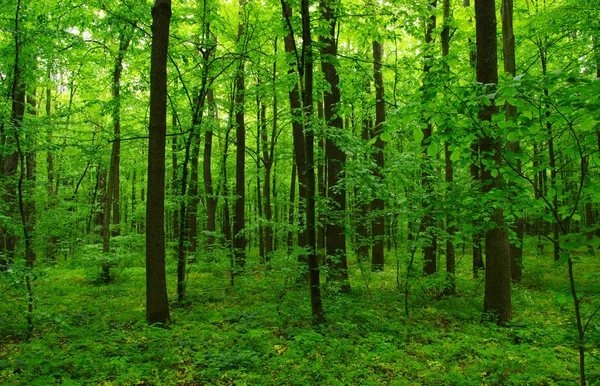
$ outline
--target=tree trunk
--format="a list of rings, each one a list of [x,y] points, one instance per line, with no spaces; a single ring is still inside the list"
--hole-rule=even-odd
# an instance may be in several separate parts
[[[325,322],[322,305],[320,285],[320,274],[316,252],[315,205],[316,192],[315,185],[314,154],[314,130],[313,107],[313,61],[310,17],[308,0],[301,0],[302,32],[302,47],[304,68],[303,69],[304,80],[303,111],[306,125],[305,129],[305,152],[303,160],[303,168],[297,168],[304,171],[306,182],[306,244],[310,283],[311,307],[313,321],[318,324]]]
[[[514,77],[516,76],[515,47],[515,39],[513,29],[513,0],[502,0],[501,14],[502,18],[502,31],[504,64],[504,71]],[[516,236],[516,242],[510,244],[511,264],[511,277],[514,282],[519,282],[522,278],[522,258],[523,252],[522,248],[524,228],[523,222],[520,215],[515,218],[514,223],[511,227]],[[513,120],[516,114],[516,107],[507,102],[505,104],[505,116],[507,121]],[[508,144],[508,148],[515,154],[520,152],[520,145],[518,140]],[[522,168],[520,160],[517,160],[517,172],[520,173]],[[511,186],[515,186],[514,182],[510,182]]]
[[[207,248],[212,249],[214,245],[216,228],[216,219],[217,199],[214,194],[212,174],[211,166],[212,160],[212,143],[213,135],[212,126],[209,126],[205,132],[204,150],[203,159],[203,176],[206,199],[207,221],[206,229],[208,233],[207,238]],[[210,118],[216,123],[214,93],[212,88],[209,88],[207,94],[210,114]]]
[[[454,219],[452,211],[449,211],[446,217],[446,227],[447,239],[445,244],[446,256],[446,270],[449,280],[449,284],[444,291],[445,294],[450,295],[456,293],[455,282],[456,264],[454,238],[456,232],[456,228],[453,223]],[[441,34],[442,46],[442,56],[446,59],[449,53],[450,41],[451,8],[450,5],[450,0],[444,0],[443,9],[444,20]],[[445,176],[447,195],[447,201],[451,197],[453,189],[453,170],[452,153],[450,150],[451,140],[446,140],[444,146]],[[448,126],[444,132],[448,135],[452,135],[452,129]],[[450,68],[446,62],[447,75],[450,73]]]
[[[382,66],[381,62],[383,51],[383,47],[382,43],[374,41],[373,46],[374,72],[375,95],[376,99],[375,124],[372,135],[375,139],[375,144],[376,150],[373,156],[376,166],[373,173],[382,188],[384,183],[383,177],[384,161],[384,143],[379,136],[383,131],[383,126],[386,118]],[[383,197],[376,197],[371,204],[371,209],[374,215],[371,227],[371,234],[373,239],[372,254],[372,270],[377,271],[383,270],[384,264],[385,219],[385,207]]]
[[[233,231],[233,244],[235,256],[235,261],[237,269],[244,269],[246,262],[245,248],[246,246],[246,237],[244,233],[245,223],[245,122],[244,99],[245,90],[244,83],[244,63],[241,58],[236,78],[235,111],[236,133],[236,198],[234,208]],[[245,0],[240,0],[239,7],[240,22],[238,28],[237,45],[244,45],[245,37]]]
[[[423,248],[423,256],[424,262],[423,271],[425,275],[431,275],[437,272],[436,250],[437,248],[437,241],[434,229],[435,225],[435,221],[433,217],[430,213],[431,202],[430,201],[433,197],[433,177],[431,172],[432,166],[428,151],[429,144],[430,146],[433,129],[430,117],[426,117],[426,127],[422,128],[423,137],[421,141],[421,145],[423,157],[423,161],[421,177],[421,184],[423,188],[424,197],[422,203],[423,212],[422,227],[422,235],[425,239],[426,244]],[[423,70],[424,75],[423,86],[423,92],[426,103],[433,98],[433,93],[434,88],[430,83],[430,77],[429,73],[431,68],[430,62],[432,58],[430,54],[426,54]],[[433,42],[433,31],[436,27],[436,16],[433,12],[427,21],[425,37],[426,51]],[[431,10],[435,10],[436,6],[436,0],[432,0],[430,3]]]
[[[488,229],[485,233],[487,267],[485,273],[484,313],[490,316],[499,323],[508,322],[512,317],[510,270],[511,263],[509,241],[502,207],[491,209],[492,229]],[[497,46],[495,5],[494,0],[475,0],[477,60],[477,82],[484,85],[497,84],[498,80],[497,65]],[[502,189],[502,173],[492,176],[492,170],[501,167],[502,159],[500,153],[500,141],[492,131],[491,119],[496,110],[493,101],[490,105],[482,107],[479,113],[479,118],[486,129],[480,143],[481,154],[484,159],[481,175],[483,183],[482,192],[488,195],[494,189]]]
[[[322,16],[328,27],[328,33],[320,38],[321,42],[321,66],[325,79],[328,84],[324,92],[324,110],[325,122],[327,126],[326,146],[327,184],[327,196],[331,205],[326,211],[326,258],[329,269],[329,279],[338,283],[342,292],[350,293],[350,286],[348,281],[345,228],[346,202],[346,193],[344,185],[344,178],[346,157],[336,140],[343,132],[343,121],[341,115],[336,110],[340,103],[339,77],[334,63],[337,59],[337,46],[334,38],[336,30],[336,19],[333,12],[333,4],[321,0],[320,7]]]
[[[169,40],[169,30],[171,14],[171,0],[157,0],[152,10],[153,21],[152,28],[150,115],[147,199],[146,222],[146,318],[149,324],[165,324],[170,322],[166,283],[165,262],[164,206],[165,186],[165,160],[167,101],[167,59]]]
[[[302,103],[299,90],[298,81],[296,81],[291,91],[289,91],[289,96],[292,119],[293,142],[296,171],[298,182],[299,203],[297,213],[301,213],[305,211],[305,206],[307,198],[306,186],[305,155],[304,120],[302,113]],[[296,47],[293,32],[291,26],[292,9],[287,2],[282,2],[282,14],[287,23],[288,33],[284,39],[285,52],[296,56],[296,61],[295,66],[291,65],[287,74],[292,74],[297,73],[300,80],[304,71],[301,64]],[[304,225],[303,216],[297,216],[299,229],[298,234],[298,245],[302,252],[306,244],[306,235]],[[300,253],[298,257],[298,261],[301,266],[307,264],[307,258],[304,253]],[[297,71],[293,68],[297,66]]]

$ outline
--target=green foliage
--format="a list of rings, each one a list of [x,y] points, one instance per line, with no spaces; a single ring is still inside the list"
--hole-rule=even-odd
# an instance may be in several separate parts
[[[499,385],[513,384],[566,385],[577,381],[578,370],[574,356],[576,343],[572,339],[574,327],[568,315],[570,309],[568,283],[545,255],[542,259],[528,255],[525,263],[529,270],[523,282],[513,288],[514,304],[519,313],[514,323],[505,328],[480,323],[482,285],[460,274],[456,283],[462,296],[438,298],[429,289],[438,287],[438,279],[424,279],[421,290],[418,278],[414,278],[410,300],[413,311],[409,319],[403,315],[403,296],[396,289],[393,269],[370,277],[370,298],[363,283],[353,283],[353,294],[329,294],[325,304],[329,322],[314,328],[309,322],[308,292],[303,286],[295,286],[296,274],[285,269],[286,261],[276,259],[268,272],[261,266],[250,265],[245,275],[239,277],[235,288],[228,287],[227,263],[201,262],[191,268],[188,286],[189,304],[172,309],[173,324],[170,329],[148,327],[144,322],[144,273],[139,256],[131,256],[133,263],[122,269],[116,282],[108,286],[95,286],[86,277],[88,268],[74,268],[74,264],[95,264],[92,258],[85,259],[83,254],[100,255],[91,247],[77,253],[69,268],[63,263],[44,271],[49,280],[38,281],[39,312],[35,316],[36,333],[28,342],[24,340],[25,328],[22,316],[23,294],[6,281],[7,274],[1,274],[4,299],[0,306],[0,384],[79,384],[132,385],[141,383],[171,385],[191,383],[223,385],[227,384],[270,385],[424,384]],[[578,270],[582,284],[592,292],[598,290],[598,274],[588,268],[595,264],[592,258],[583,255]],[[600,341],[598,321],[591,321],[587,346],[592,354]],[[589,365],[590,383],[596,382],[600,363],[590,355]],[[586,298],[584,309],[591,312],[594,301]],[[120,249],[135,244],[135,240],[121,241]],[[468,271],[465,260],[459,269]],[[175,266],[169,263],[168,272],[174,272]]]

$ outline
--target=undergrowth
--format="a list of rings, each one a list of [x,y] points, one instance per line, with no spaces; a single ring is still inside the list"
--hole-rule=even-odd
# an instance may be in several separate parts
[[[15,272],[2,274],[0,302],[0,384],[43,385],[61,384],[66,385],[310,385],[572,385],[578,381],[577,343],[565,267],[553,265],[550,257],[526,256],[524,282],[513,286],[514,321],[507,328],[481,323],[483,283],[470,277],[467,258],[459,266],[463,273],[456,278],[457,296],[441,297],[432,282],[417,276],[411,279],[409,300],[410,316],[405,316],[403,292],[398,290],[393,262],[381,273],[360,272],[358,265],[352,267],[352,294],[339,294],[325,286],[324,301],[327,324],[311,326],[309,295],[305,285],[298,285],[293,261],[285,256],[274,257],[271,269],[250,264],[245,275],[238,277],[234,288],[229,287],[228,264],[201,258],[191,265],[187,285],[188,300],[182,304],[172,303],[172,325],[167,329],[148,327],[144,320],[145,281],[142,255],[133,253],[123,257],[125,263],[115,268],[113,282],[106,286],[97,282],[89,265],[99,259],[89,247],[87,253],[38,272],[35,289],[36,296],[35,327],[33,337],[26,341],[25,298]],[[586,312],[591,312],[597,301],[599,263],[596,257],[582,256],[577,266],[578,285],[582,294],[589,293],[582,302]],[[587,374],[591,384],[600,384],[600,323],[593,319],[589,326]],[[170,298],[175,299],[176,263],[170,259],[167,269]]]

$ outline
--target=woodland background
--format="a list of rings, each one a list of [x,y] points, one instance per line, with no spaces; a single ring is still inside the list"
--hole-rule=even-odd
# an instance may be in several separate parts
[[[600,191],[600,6],[593,0],[453,1],[220,1],[92,2],[6,0],[0,10],[0,190],[0,382],[30,384],[527,384],[599,383],[598,345],[600,341],[598,264]]]

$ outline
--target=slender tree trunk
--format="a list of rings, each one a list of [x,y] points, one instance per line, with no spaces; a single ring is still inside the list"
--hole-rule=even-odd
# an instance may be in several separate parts
[[[333,10],[334,4],[328,1],[321,1],[320,6],[322,16],[328,27],[327,35],[321,36],[321,67],[328,85],[324,93],[324,114],[328,132],[326,144],[327,184],[327,196],[331,205],[326,212],[326,254],[329,267],[329,279],[341,284],[341,291],[346,293],[350,292],[350,286],[348,281],[345,228],[346,202],[346,193],[344,185],[344,178],[346,157],[336,140],[343,132],[343,121],[341,115],[336,110],[340,103],[339,77],[335,65],[337,54],[337,44],[334,38],[336,30],[336,20]]]
[[[512,317],[510,269],[510,249],[503,211],[501,207],[491,209],[491,220],[493,228],[485,232],[487,266],[485,276],[484,313],[490,316],[499,323],[508,322]],[[496,20],[494,0],[475,0],[477,59],[477,82],[484,85],[498,84],[497,55]],[[502,189],[502,174],[492,175],[494,168],[500,168],[502,164],[500,142],[493,130],[491,119],[496,110],[493,101],[490,105],[482,107],[479,113],[479,117],[484,129],[484,133],[480,143],[481,154],[484,159],[481,175],[483,183],[482,192],[488,196],[493,189]]]
[[[386,117],[382,65],[383,44],[374,40],[373,45],[374,73],[375,96],[376,98],[375,125],[372,135],[375,140],[375,145],[376,149],[373,156],[376,166],[373,173],[382,188],[384,183],[383,175],[384,165],[384,143],[379,136],[383,131],[383,127]],[[374,199],[371,204],[371,209],[374,215],[371,225],[371,234],[373,239],[372,254],[372,270],[377,271],[383,270],[384,266],[385,217],[385,206],[383,198],[380,196]]]
[[[318,150],[319,154],[317,168],[317,193],[319,197],[326,197],[326,181],[327,177],[326,162],[326,154],[325,139],[322,135],[318,144]],[[324,211],[320,207],[318,213],[317,236],[317,257],[320,265],[325,262],[326,248],[325,250],[326,236],[325,228],[324,224],[326,223]],[[317,114],[318,122],[321,123],[324,121],[324,110],[323,99],[317,101]]]
[[[436,250],[437,248],[437,238],[433,229],[435,226],[435,221],[433,217],[430,213],[431,202],[430,201],[433,197],[433,177],[431,171],[432,167],[430,158],[428,154],[428,148],[432,138],[433,126],[430,118],[426,118],[426,127],[422,128],[423,137],[421,143],[423,157],[423,161],[421,177],[421,184],[423,188],[424,198],[422,202],[423,213],[422,228],[423,235],[426,240],[426,244],[423,248],[423,252],[424,264],[423,271],[425,275],[431,275],[437,272]],[[431,67],[430,62],[432,58],[430,54],[425,56],[425,63],[423,69],[424,77],[423,86],[424,98],[426,102],[433,98],[432,91],[433,87],[430,83],[431,76],[429,75]],[[434,12],[428,20],[426,25],[425,44],[429,46],[433,43],[433,31],[436,27],[436,17]],[[433,11],[437,4],[436,0],[431,0],[430,6]]]
[[[356,242],[357,246],[356,251],[359,261],[368,261],[371,243],[370,237],[369,204],[366,199],[362,197],[358,192],[358,187],[355,191],[357,211],[357,217],[356,226],[357,238]],[[367,107],[364,112],[363,110],[364,117],[362,121],[361,138],[366,147],[370,139],[373,128],[373,123]],[[370,82],[367,81],[365,85],[365,94],[370,96]],[[368,105],[367,100],[363,101],[363,105]],[[376,267],[371,260],[371,268]]]
[[[305,156],[304,119],[302,115],[302,102],[300,98],[300,91],[297,81],[291,91],[289,91],[289,96],[292,119],[292,123],[294,155],[298,180],[298,185],[299,201],[297,213],[305,212],[305,208],[307,197],[307,186],[305,166]],[[292,10],[288,3],[284,1],[282,4],[282,14],[287,23],[288,33],[284,39],[285,52],[296,56],[297,71],[292,64],[288,70],[288,74],[297,74],[300,82],[304,70],[300,61],[294,38],[293,30],[291,30],[291,24]],[[303,216],[297,216],[299,226],[298,239],[298,246],[302,251],[306,245],[306,236]],[[298,262],[302,266],[308,263],[305,253],[300,253],[298,257]]]
[[[503,54],[504,56],[504,71],[514,77],[516,76],[515,45],[515,39],[513,29],[513,0],[503,0],[501,9],[502,21]],[[514,282],[519,282],[522,278],[522,258],[523,252],[522,248],[524,229],[523,222],[520,215],[514,219],[514,223],[511,227],[516,236],[516,242],[510,244],[511,264],[511,277]],[[507,102],[505,103],[505,115],[507,121],[513,120],[516,115],[516,107]],[[519,141],[515,141],[508,144],[509,149],[515,154],[521,151]],[[517,172],[521,173],[521,161],[517,159]],[[511,186],[516,185],[512,181]]]
[[[313,62],[310,14],[308,0],[301,0],[302,34],[303,70],[304,80],[303,111],[306,125],[305,136],[304,172],[306,177],[306,244],[310,283],[311,307],[313,321],[318,324],[325,322],[325,318],[322,306],[320,283],[320,274],[316,252],[315,206],[316,191],[315,187],[314,153],[314,130],[313,107]]]
[[[153,17],[152,34],[150,112],[150,125],[148,163],[148,191],[146,217],[146,318],[149,324],[165,324],[170,322],[166,283],[165,260],[164,204],[165,188],[165,160],[167,101],[167,59],[169,40],[169,30],[171,14],[171,0],[157,0],[151,12]]]
[[[214,245],[216,226],[216,219],[217,199],[214,194],[212,174],[211,164],[212,162],[212,147],[213,131],[210,125],[205,132],[204,150],[203,157],[203,175],[206,198],[207,222],[206,229],[208,233],[207,240],[207,248],[212,249]],[[215,121],[215,109],[214,92],[211,87],[208,91],[207,95],[211,120]]]
[[[234,207],[233,232],[233,236],[234,250],[237,268],[242,269],[245,267],[246,259],[245,249],[247,240],[244,232],[245,224],[245,142],[245,122],[244,99],[245,92],[244,79],[244,62],[241,58],[236,78],[235,110],[236,132],[236,198]],[[240,9],[239,13],[241,21],[238,26],[237,44],[243,47],[245,40],[245,0],[240,0],[239,5]]]
[[[291,254],[293,249],[294,236],[294,232],[293,230],[294,226],[295,200],[295,195],[296,187],[295,185],[297,177],[297,167],[295,162],[292,166],[291,180],[290,185],[290,199],[288,215],[288,219],[289,229],[287,237],[288,254]]]
[[[264,237],[263,214],[262,189],[260,172],[261,166],[261,161],[264,163],[264,159],[261,160],[261,144],[262,133],[266,131],[266,105],[260,102],[259,94],[257,91],[257,124],[256,147],[256,165],[257,171],[256,176],[257,214],[259,227],[258,228],[258,233],[259,255],[262,263],[266,262]]]
[[[455,282],[456,264],[454,238],[456,231],[454,224],[454,217],[452,211],[449,211],[446,217],[446,227],[447,237],[445,249],[446,251],[446,270],[450,281],[444,292],[445,294],[450,295],[456,293]],[[444,0],[443,9],[444,20],[441,34],[442,46],[442,57],[447,58],[450,46],[450,25],[452,20],[451,11],[450,0]],[[446,186],[448,200],[452,194],[453,188],[453,168],[452,153],[450,149],[451,141],[446,139],[444,146],[445,177]],[[448,126],[445,134],[452,135],[452,129]],[[447,73],[449,74],[450,68],[446,62]]]

